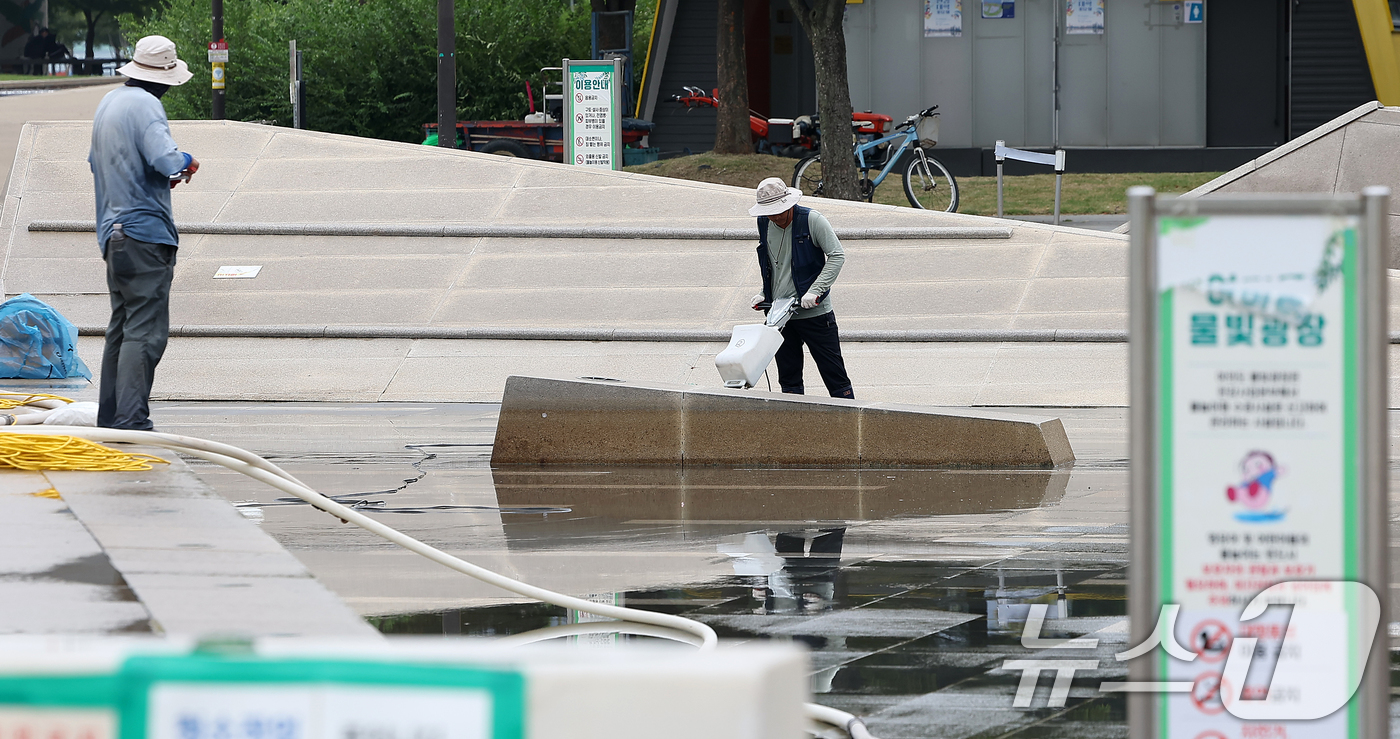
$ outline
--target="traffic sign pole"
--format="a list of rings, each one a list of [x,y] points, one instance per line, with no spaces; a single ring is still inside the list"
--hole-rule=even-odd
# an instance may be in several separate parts
[[[212,41],[209,47],[210,51],[212,96],[211,115],[212,120],[222,120],[226,118],[225,111],[225,65],[227,61],[227,45],[224,40],[223,17],[223,0],[212,0]],[[215,61],[216,52],[220,46],[223,52],[223,59]]]

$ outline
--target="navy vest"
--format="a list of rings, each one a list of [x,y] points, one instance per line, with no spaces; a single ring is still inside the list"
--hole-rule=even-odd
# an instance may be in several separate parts
[[[809,230],[808,220],[810,209],[802,206],[795,206],[793,219],[789,226],[791,242],[792,276],[798,299],[806,294],[825,266],[826,254],[814,243]],[[758,217],[759,245],[757,249],[765,297],[770,303],[773,299],[772,270],[767,236],[768,216]],[[823,302],[829,290],[820,297]]]

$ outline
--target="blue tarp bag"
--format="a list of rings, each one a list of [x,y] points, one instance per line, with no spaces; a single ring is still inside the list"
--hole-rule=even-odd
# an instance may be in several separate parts
[[[76,353],[78,332],[74,326],[55,309],[26,293],[0,304],[0,378],[49,379],[80,377],[91,380],[91,372]]]

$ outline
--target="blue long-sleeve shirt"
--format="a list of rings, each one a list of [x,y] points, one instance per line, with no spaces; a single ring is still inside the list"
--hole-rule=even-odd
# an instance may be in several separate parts
[[[169,178],[190,165],[191,155],[180,152],[171,135],[165,111],[159,99],[143,88],[123,85],[104,96],[95,114],[89,162],[94,176],[98,242],[104,254],[114,224],[120,223],[129,237],[150,243],[178,245],[178,234],[173,219]]]

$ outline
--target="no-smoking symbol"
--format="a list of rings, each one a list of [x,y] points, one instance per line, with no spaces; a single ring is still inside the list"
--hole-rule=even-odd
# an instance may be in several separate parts
[[[1224,712],[1223,693],[1223,687],[1225,683],[1221,674],[1217,672],[1208,672],[1200,675],[1193,683],[1190,695],[1193,704],[1202,712],[1208,715],[1215,715]]]
[[[583,94],[582,93],[578,93],[577,95],[576,93],[576,102],[581,103],[583,102],[584,98]]]
[[[1226,735],[1218,731],[1210,730],[1198,735],[1195,739],[1229,739]]]
[[[1227,626],[1223,622],[1216,620],[1205,620],[1192,629],[1189,646],[1190,650],[1198,655],[1204,662],[1213,663],[1223,660],[1228,654],[1233,641],[1233,637]]]

